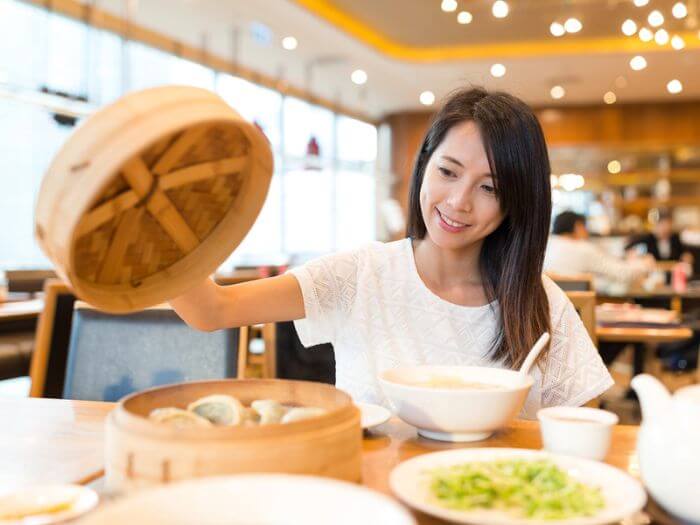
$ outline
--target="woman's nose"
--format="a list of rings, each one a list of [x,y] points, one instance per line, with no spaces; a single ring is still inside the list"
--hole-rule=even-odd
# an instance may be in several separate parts
[[[471,211],[472,205],[472,195],[471,189],[467,186],[454,190],[450,195],[448,199],[448,204],[456,211]]]

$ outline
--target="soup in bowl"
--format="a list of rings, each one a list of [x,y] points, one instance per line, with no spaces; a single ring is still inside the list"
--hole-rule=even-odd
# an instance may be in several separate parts
[[[417,428],[420,435],[432,439],[447,441],[476,441],[485,439],[498,429],[507,425],[521,410],[533,381],[532,377],[510,370],[485,367],[445,366],[410,366],[387,370],[379,375],[379,381],[386,396],[391,403],[398,417]]]

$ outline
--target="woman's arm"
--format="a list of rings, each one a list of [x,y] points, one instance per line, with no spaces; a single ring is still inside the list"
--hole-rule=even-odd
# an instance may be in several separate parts
[[[287,321],[305,317],[304,301],[299,283],[292,274],[256,280],[231,286],[220,286],[209,279],[182,295],[168,302],[182,319],[190,326],[196,329],[207,331],[265,323]]]

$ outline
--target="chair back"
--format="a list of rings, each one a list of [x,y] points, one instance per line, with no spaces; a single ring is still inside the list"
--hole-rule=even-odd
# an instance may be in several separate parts
[[[560,288],[566,292],[571,291],[595,291],[593,274],[570,274],[570,275],[551,272],[545,272],[545,274],[551,278]]]
[[[595,314],[596,302],[596,294],[592,291],[567,291],[566,294],[573,304],[576,310],[579,314],[588,333],[594,343],[597,347],[596,324],[596,318]]]
[[[132,392],[151,387],[186,381],[237,377],[238,328],[212,332],[201,332],[187,326],[172,309],[166,306],[152,308],[124,315],[107,314],[78,303],[74,314],[63,397],[69,399],[115,401]]]
[[[331,384],[335,384],[335,361],[333,345],[327,343],[308,348],[305,348],[299,339],[293,322],[281,322],[276,324],[276,339],[275,343],[276,351],[276,376],[280,378],[289,379],[315,381]]]
[[[62,281],[57,279],[48,279],[44,285],[44,307],[37,324],[34,350],[32,356],[30,368],[31,385],[30,392],[30,397],[42,397],[61,398],[63,390],[75,299],[74,295],[67,285]]]
[[[56,279],[58,275],[52,270],[6,270],[5,275],[7,282],[7,288],[8,292],[24,292],[35,293],[43,290],[46,281],[50,279]]]

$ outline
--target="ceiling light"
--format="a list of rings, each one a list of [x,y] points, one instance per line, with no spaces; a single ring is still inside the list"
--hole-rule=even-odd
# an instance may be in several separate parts
[[[509,7],[506,1],[502,0],[496,0],[492,6],[492,13],[494,17],[499,18],[504,18],[508,16],[509,12]]]
[[[458,5],[456,0],[442,0],[441,7],[442,11],[447,12],[452,12],[456,10]]]
[[[638,71],[645,69],[647,66],[647,62],[646,60],[643,56],[639,55],[634,57],[630,60],[630,66],[633,70]]]
[[[604,95],[603,99],[606,104],[613,104],[616,102],[617,98],[614,92],[610,91],[609,91],[604,94]]]
[[[288,36],[282,39],[282,47],[287,50],[293,50],[297,48],[298,43],[296,38],[292,36]]]
[[[433,104],[435,100],[435,95],[430,91],[425,91],[421,93],[419,98],[421,103],[424,105],[429,106]]]
[[[654,37],[654,33],[649,29],[645,27],[642,27],[639,31],[638,35],[641,41],[646,42],[652,41]]]
[[[633,36],[637,31],[637,24],[633,21],[634,20],[628,19],[623,23],[621,28],[623,33],[627,36]]]
[[[366,83],[368,78],[367,74],[364,70],[358,69],[354,71],[353,71],[351,75],[351,80],[356,84],[361,85]]]
[[[668,43],[670,38],[668,32],[664,29],[660,29],[655,33],[654,38],[655,40],[658,45],[664,45]]]
[[[551,88],[550,93],[551,97],[555,99],[560,99],[564,97],[566,93],[565,89],[560,85],[556,85]]]
[[[657,27],[661,26],[664,22],[664,17],[662,13],[657,10],[653,10],[648,16],[648,20],[649,24],[653,27]]]
[[[473,17],[471,13],[467,11],[461,11],[458,15],[457,19],[459,24],[465,25],[471,23],[473,19]]]
[[[649,2],[649,0],[634,0],[634,5],[638,7],[642,7],[646,6]]]
[[[583,26],[581,22],[576,18],[571,18],[567,19],[564,25],[565,30],[570,33],[576,33],[581,30]]]
[[[672,10],[672,14],[675,18],[680,19],[684,18],[687,16],[688,12],[686,5],[682,2],[678,2],[673,6]]]
[[[685,43],[684,39],[680,36],[679,35],[675,35],[671,40],[671,44],[674,49],[679,50],[683,49],[685,47]]]
[[[617,174],[621,172],[621,165],[620,161],[616,160],[613,160],[608,163],[607,168],[609,173],[613,174]]]
[[[550,31],[553,36],[558,37],[563,36],[566,32],[566,31],[563,25],[558,22],[553,22],[550,26]]]
[[[493,64],[490,70],[491,75],[497,78],[503,77],[506,73],[506,68],[503,64],[498,63],[494,64]]]
[[[676,94],[680,93],[683,89],[682,83],[679,80],[675,79],[673,80],[672,80],[667,84],[667,88],[668,92],[672,94]]]

